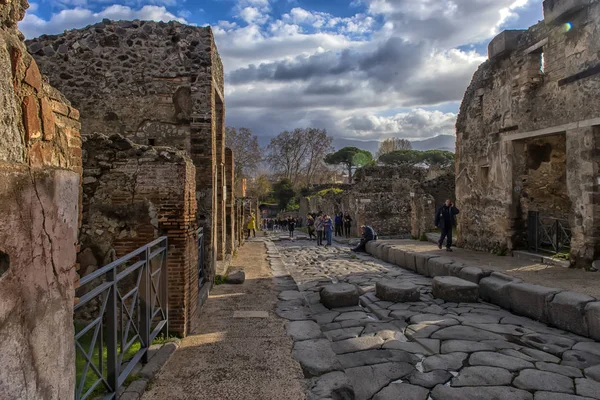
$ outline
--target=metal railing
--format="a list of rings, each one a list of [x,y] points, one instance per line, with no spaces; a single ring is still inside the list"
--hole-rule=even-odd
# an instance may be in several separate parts
[[[167,275],[167,237],[162,237],[142,247],[82,278],[78,289],[79,299],[74,308],[76,321],[80,321],[83,315],[86,321],[84,325],[76,322],[75,339],[77,374],[75,393],[75,400],[84,400],[102,393],[105,399],[117,399],[119,390],[138,362],[147,362],[149,348],[155,338],[162,332],[166,337],[168,328]]]
[[[200,289],[204,283],[206,278],[205,274],[204,261],[204,238],[203,227],[200,227],[197,231],[197,240],[198,262],[198,288]]]
[[[568,221],[564,220],[540,216],[539,212],[530,211],[528,214],[528,244],[530,250],[552,253],[562,253],[569,252],[571,247],[571,230]]]

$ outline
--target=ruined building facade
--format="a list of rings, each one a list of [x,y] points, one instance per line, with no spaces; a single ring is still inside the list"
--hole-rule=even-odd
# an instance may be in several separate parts
[[[457,123],[456,189],[458,205],[463,211],[459,217],[458,237],[461,246],[488,251],[500,251],[532,247],[532,235],[544,229],[537,220],[551,221],[564,239],[571,231],[570,250],[571,259],[578,267],[588,267],[600,256],[600,3],[596,1],[546,0],[544,4],[544,20],[528,30],[504,31],[489,44],[489,59],[476,72],[463,100]],[[557,239],[556,232],[549,224],[547,229],[549,241]]]
[[[227,259],[235,250],[235,209],[233,205],[233,153],[225,148],[225,115],[223,66],[210,28],[186,26],[177,22],[125,21],[114,22],[106,20],[95,25],[54,36],[45,35],[27,42],[29,50],[53,85],[61,89],[80,111],[82,136],[86,138],[94,136],[95,140],[84,140],[84,229],[81,237],[82,243],[93,247],[93,257],[81,257],[99,265],[125,254],[150,235],[129,227],[126,234],[123,226],[110,228],[107,217],[98,228],[98,220],[93,220],[92,205],[101,203],[97,195],[108,192],[97,181],[113,182],[125,174],[129,180],[140,183],[138,173],[148,165],[160,169],[167,168],[174,174],[171,188],[174,195],[179,182],[182,196],[190,187],[189,177],[194,176],[194,208],[179,198],[194,215],[182,215],[181,225],[170,230],[161,228],[161,220],[147,227],[155,237],[169,233],[187,235],[198,227],[204,227],[204,280],[207,284],[197,292],[192,271],[193,257],[187,260],[189,279],[174,284],[191,288],[192,292],[183,305],[176,306],[179,299],[174,299],[169,310],[181,310],[181,315],[172,317],[184,321],[193,320],[194,304],[204,299],[213,280],[217,261]],[[147,209],[138,224],[143,224],[151,213],[162,207],[149,195],[140,197],[130,203],[144,202]],[[192,328],[185,322],[179,327],[173,318],[170,327],[183,334]],[[149,174],[146,183],[159,193],[164,188],[157,178],[153,183]],[[106,155],[97,145],[99,139],[107,141],[114,150],[107,149]],[[180,290],[170,285],[171,298]],[[194,246],[192,238],[186,238],[190,246]],[[115,208],[121,202],[117,198]]]
[[[81,140],[78,111],[41,75],[36,62],[28,53],[16,25],[24,16],[27,0],[0,1],[0,301],[0,397],[10,399],[67,399],[73,397],[75,355],[73,335],[73,308],[78,225],[80,214]]]

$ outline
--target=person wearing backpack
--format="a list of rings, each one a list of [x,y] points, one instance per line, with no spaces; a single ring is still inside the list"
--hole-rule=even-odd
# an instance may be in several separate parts
[[[323,244],[324,230],[323,220],[323,216],[319,214],[316,220],[315,221],[315,227],[317,234],[317,245],[320,246]]]

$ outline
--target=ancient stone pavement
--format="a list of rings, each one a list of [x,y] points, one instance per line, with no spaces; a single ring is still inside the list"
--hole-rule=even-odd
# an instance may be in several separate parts
[[[267,243],[270,264],[281,291],[276,311],[279,316],[288,320],[287,331],[294,341],[293,356],[301,365],[308,384],[308,399],[388,399],[443,400],[496,399],[569,400],[600,399],[600,343],[511,313],[495,305],[484,303],[452,303],[433,297],[431,279],[364,255],[354,255],[347,246],[319,247],[306,240],[277,240]],[[361,288],[360,305],[330,310],[320,303],[320,289],[338,281],[353,284]],[[375,296],[375,283],[382,280],[398,280],[416,285],[420,293],[420,300],[409,302],[384,302]]]

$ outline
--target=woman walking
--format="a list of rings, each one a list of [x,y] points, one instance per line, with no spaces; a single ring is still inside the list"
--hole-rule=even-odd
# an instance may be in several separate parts
[[[323,224],[325,236],[327,242],[326,246],[331,246],[332,244],[332,239],[334,227],[333,224],[333,220],[327,215],[326,215],[323,220]]]
[[[253,234],[253,237],[256,237],[256,220],[253,212],[247,224],[247,225],[248,234],[247,239],[249,239],[252,231]]]

